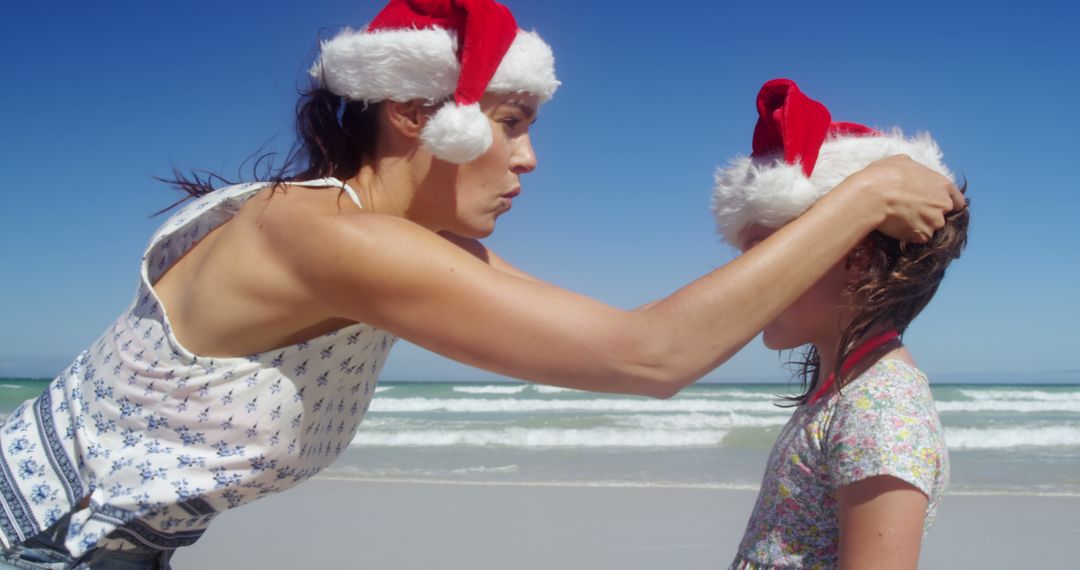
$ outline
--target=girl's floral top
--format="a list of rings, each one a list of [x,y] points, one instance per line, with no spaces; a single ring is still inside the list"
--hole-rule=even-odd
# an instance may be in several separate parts
[[[887,360],[879,362],[839,391],[810,405],[799,406],[780,434],[772,450],[759,495],[732,568],[738,570],[765,568],[834,568],[838,566],[839,525],[835,492],[841,487],[878,475],[890,475],[913,485],[929,497],[924,532],[931,524],[949,477],[949,462],[941,426],[925,374],[901,361]]]
[[[149,243],[143,261],[135,301],[99,339],[54,380],[38,398],[24,403],[0,426],[0,546],[7,547],[24,541],[71,513],[65,546],[75,558],[97,547],[122,548],[127,541],[166,550],[193,543],[217,514],[292,486],[319,472],[348,447],[369,405],[378,374],[396,337],[360,322],[302,343],[244,357],[210,358],[193,354],[178,342],[152,284],[201,238],[229,219],[265,184],[255,183],[220,189],[192,202],[167,221]],[[356,201],[355,194],[338,180],[326,179],[299,184],[342,187]]]

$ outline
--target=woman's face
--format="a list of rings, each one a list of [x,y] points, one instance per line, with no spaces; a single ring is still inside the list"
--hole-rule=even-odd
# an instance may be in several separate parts
[[[526,94],[487,94],[481,101],[481,108],[491,123],[493,141],[489,150],[472,162],[460,165],[435,160],[430,173],[437,188],[438,199],[450,200],[437,209],[448,215],[436,225],[441,229],[467,238],[484,238],[494,231],[496,218],[510,210],[514,199],[521,191],[521,176],[535,169],[537,161],[530,139],[530,126],[536,119],[539,102],[537,96]],[[453,193],[445,193],[446,186],[453,186]]]
[[[763,342],[768,348],[776,350],[796,348],[808,344],[830,346],[838,341],[843,329],[845,314],[845,291],[851,272],[843,261],[834,266],[805,293],[763,329]],[[740,232],[738,242],[740,250],[745,252],[770,236],[776,229],[754,224]]]

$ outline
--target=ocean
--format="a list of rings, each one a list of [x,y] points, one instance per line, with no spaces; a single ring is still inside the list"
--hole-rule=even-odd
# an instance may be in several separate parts
[[[363,480],[431,482],[470,484],[534,484],[588,486],[668,486],[706,488],[757,489],[771,445],[792,411],[774,405],[795,388],[780,384],[697,384],[669,400],[595,394],[529,384],[381,383],[367,416],[349,448],[322,476]],[[945,430],[952,463],[951,493],[1080,496],[1080,386],[945,384],[932,387]],[[10,413],[19,403],[40,393],[47,380],[0,380],[0,415]]]

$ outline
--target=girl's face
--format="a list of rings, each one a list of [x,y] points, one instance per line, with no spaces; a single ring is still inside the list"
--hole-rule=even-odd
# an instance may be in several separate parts
[[[515,198],[521,191],[521,176],[535,169],[537,161],[530,139],[530,126],[536,119],[539,101],[534,94],[486,94],[481,101],[481,108],[490,121],[493,141],[489,150],[472,162],[460,165],[434,160],[429,176],[428,192],[422,192],[416,198],[429,202],[423,205],[428,212],[440,212],[445,219],[434,221],[438,228],[467,238],[484,238],[494,231],[496,218],[509,211]],[[453,186],[453,192],[446,192],[446,186]],[[442,204],[430,204],[434,200]]]
[[[770,349],[792,349],[808,344],[827,347],[835,345],[839,340],[844,326],[850,318],[846,309],[845,289],[852,276],[851,269],[846,268],[846,261],[842,261],[828,270],[825,275],[763,330],[763,342]],[[740,232],[738,244],[741,251],[746,252],[775,232],[774,228],[754,224]]]

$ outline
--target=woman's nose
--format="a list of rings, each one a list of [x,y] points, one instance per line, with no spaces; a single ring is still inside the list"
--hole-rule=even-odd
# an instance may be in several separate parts
[[[523,174],[533,171],[537,165],[537,160],[535,152],[528,134],[525,134],[517,139],[512,159],[512,167],[513,171],[519,174]]]

